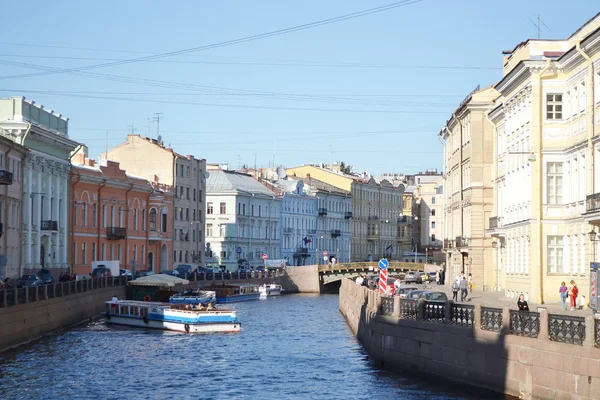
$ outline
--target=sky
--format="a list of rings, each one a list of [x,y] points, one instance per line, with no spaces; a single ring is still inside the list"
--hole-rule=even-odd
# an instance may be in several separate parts
[[[3,4],[4,16],[0,41],[0,98],[22,95],[69,118],[69,137],[88,146],[90,157],[97,159],[100,153],[124,141],[130,131],[156,139],[159,132],[165,144],[178,152],[206,159],[210,163],[228,163],[232,169],[244,165],[261,167],[342,161],[376,176],[386,172],[413,174],[432,168],[443,169],[442,144],[437,135],[455,108],[477,85],[488,86],[502,78],[502,50],[510,50],[525,39],[538,37],[538,28],[531,22],[542,19],[541,38],[565,39],[600,10],[597,0],[577,0],[577,7],[563,0],[507,0],[500,2],[473,0],[410,0],[384,11],[250,40],[239,40],[395,3],[391,0],[287,0],[231,0],[211,1],[181,0],[177,2],[104,0],[99,2],[30,0]],[[115,61],[130,60],[195,48],[195,51],[127,63]],[[114,65],[82,69],[77,68],[110,63]]]

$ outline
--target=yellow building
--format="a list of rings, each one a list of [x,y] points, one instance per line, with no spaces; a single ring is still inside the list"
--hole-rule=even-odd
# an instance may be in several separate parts
[[[518,45],[513,51],[505,52],[503,78],[495,87],[501,95],[496,101],[497,107],[488,115],[495,126],[494,159],[493,173],[495,206],[488,230],[494,238],[495,266],[498,270],[499,283],[509,297],[523,293],[533,302],[559,302],[558,288],[561,282],[577,281],[581,294],[589,297],[589,263],[600,255],[597,241],[592,242],[590,232],[600,225],[600,164],[596,166],[595,159],[600,150],[597,109],[600,99],[600,13],[565,40],[529,40]]]
[[[351,192],[352,198],[351,225],[350,254],[351,261],[377,260],[384,257],[397,260],[401,258],[403,251],[408,250],[402,247],[404,242],[399,234],[403,232],[399,227],[407,222],[402,216],[404,185],[394,185],[385,179],[378,182],[372,177],[365,174],[361,175],[346,174],[333,169],[312,165],[297,166],[286,170],[288,176],[295,176],[299,178],[314,178],[333,186]],[[320,214],[327,213],[327,209],[319,210]]]
[[[490,290],[497,285],[493,267],[493,253],[491,237],[486,234],[487,223],[493,207],[493,188],[492,177],[493,155],[493,126],[487,119],[488,112],[495,107],[494,101],[498,96],[498,92],[492,87],[482,89],[478,87],[460,104],[439,134],[444,139],[444,169],[445,173],[444,214],[444,251],[446,255],[446,273],[450,279],[445,280],[449,285],[459,273],[472,274],[475,287],[485,290]]]

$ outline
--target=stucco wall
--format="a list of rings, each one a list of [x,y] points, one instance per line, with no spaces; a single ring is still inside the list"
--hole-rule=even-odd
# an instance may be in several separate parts
[[[125,286],[111,286],[81,293],[7,307],[0,308],[0,352],[9,348],[40,337],[44,334],[60,329],[65,328],[97,316],[104,308],[104,302],[110,300],[114,294],[120,298],[125,298]]]
[[[441,376],[448,379],[493,390],[526,399],[558,399],[583,400],[600,398],[600,349],[593,347],[593,340],[586,340],[582,346],[553,342],[543,338],[543,326],[540,332],[540,338],[530,338],[511,335],[506,332],[491,332],[471,327],[462,327],[439,323],[401,319],[391,316],[382,316],[378,314],[379,294],[359,286],[348,280],[343,280],[340,292],[340,310],[367,352],[379,365],[392,370],[409,370]],[[586,337],[593,336],[593,327],[587,327]]]

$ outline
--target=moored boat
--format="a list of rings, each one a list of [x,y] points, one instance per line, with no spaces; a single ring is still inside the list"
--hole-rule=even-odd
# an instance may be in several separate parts
[[[282,286],[274,283],[273,283],[269,285],[264,284],[260,286],[259,290],[262,294],[262,292],[266,293],[267,296],[279,296],[283,290]]]
[[[169,297],[169,303],[174,304],[201,304],[216,303],[216,293],[213,291],[205,291],[198,289],[189,289]]]
[[[217,303],[228,303],[254,300],[258,300],[260,297],[259,289],[260,285],[256,284],[228,284],[230,285],[211,286],[207,288],[216,292]]]
[[[217,310],[210,307],[201,309],[187,310],[174,308],[164,303],[127,300],[114,300],[105,302],[106,309],[104,313],[107,323],[119,325],[193,333],[224,332],[240,332],[241,326],[234,310]]]

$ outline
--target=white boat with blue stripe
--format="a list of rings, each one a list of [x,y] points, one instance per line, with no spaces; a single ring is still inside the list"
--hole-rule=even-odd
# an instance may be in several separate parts
[[[237,319],[235,310],[217,310],[210,307],[200,307],[192,310],[175,308],[168,304],[156,302],[125,300],[114,300],[105,302],[106,309],[104,313],[107,323],[135,327],[166,330],[191,333],[226,332],[237,332],[241,331],[241,325]]]
[[[174,304],[189,304],[194,305],[201,304],[205,305],[209,303],[216,303],[216,291],[205,291],[198,289],[188,289],[169,298],[169,303]]]
[[[261,286],[257,284],[232,284],[226,285],[213,285],[207,288],[216,291],[217,303],[228,303],[254,300],[258,300],[260,296],[259,287]]]

